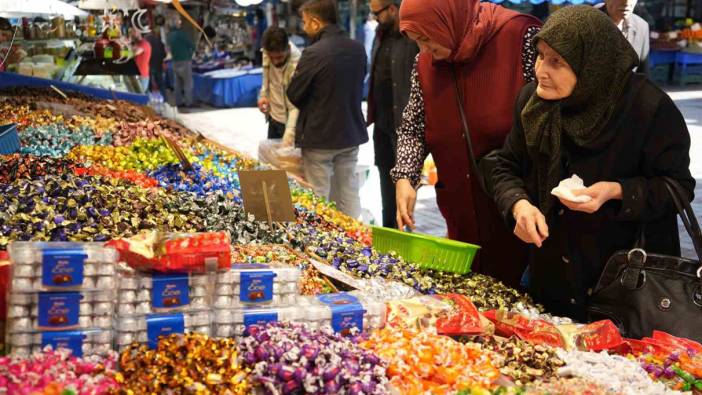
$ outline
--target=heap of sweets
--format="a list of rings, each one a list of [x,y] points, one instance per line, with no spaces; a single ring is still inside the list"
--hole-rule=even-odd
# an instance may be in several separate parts
[[[216,339],[197,333],[175,334],[162,338],[155,349],[151,349],[147,345],[135,344],[124,350],[119,356],[120,372],[115,376],[121,387],[111,393],[115,394],[136,394],[185,393],[194,394],[209,393],[239,395],[250,394],[251,390],[248,370],[240,364],[238,347],[233,339]]]

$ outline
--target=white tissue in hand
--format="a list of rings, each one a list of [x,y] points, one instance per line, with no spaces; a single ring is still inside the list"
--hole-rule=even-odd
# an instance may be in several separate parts
[[[565,200],[577,203],[587,203],[593,199],[589,196],[585,195],[581,195],[577,196],[573,193],[574,190],[578,190],[585,189],[584,183],[582,179],[576,175],[573,175],[572,177],[561,181],[558,186],[551,191],[551,194]]]

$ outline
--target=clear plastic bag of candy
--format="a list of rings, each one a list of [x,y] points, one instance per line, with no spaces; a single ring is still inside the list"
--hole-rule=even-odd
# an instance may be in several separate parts
[[[280,139],[270,139],[259,142],[258,156],[260,161],[267,163],[279,169],[287,171],[299,176],[302,176],[302,159],[301,150],[293,146],[285,145]]]

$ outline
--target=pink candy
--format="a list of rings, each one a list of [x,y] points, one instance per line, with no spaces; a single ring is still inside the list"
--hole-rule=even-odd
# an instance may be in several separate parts
[[[14,356],[6,357],[0,357],[0,389],[6,389],[6,394],[28,395],[34,393],[42,393],[47,386],[53,383],[63,387],[72,389],[78,394],[88,394],[92,395],[107,394],[111,390],[119,387],[114,378],[116,371],[116,354],[110,354],[107,358],[100,357],[78,358],[70,355],[68,351],[62,349],[57,351],[48,348],[41,353],[36,353],[28,358]]]

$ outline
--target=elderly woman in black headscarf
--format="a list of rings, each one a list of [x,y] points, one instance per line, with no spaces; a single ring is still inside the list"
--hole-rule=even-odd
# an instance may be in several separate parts
[[[679,256],[680,250],[675,208],[661,177],[670,177],[679,182],[692,201],[695,182],[689,171],[690,137],[684,119],[670,98],[646,78],[633,73],[639,58],[624,37],[602,12],[588,6],[570,6],[555,12],[534,39],[539,52],[536,67],[536,81],[524,86],[517,100],[513,128],[504,145],[493,173],[496,190],[495,199],[508,224],[522,241],[533,245],[529,268],[530,294],[552,312],[585,320],[588,298],[610,256],[616,251],[633,248],[643,224],[647,251]],[[580,176],[589,187],[574,191],[581,203],[556,197],[550,193],[560,182],[574,174]]]

